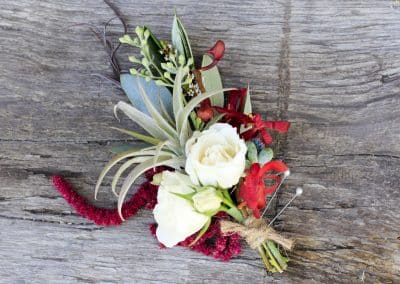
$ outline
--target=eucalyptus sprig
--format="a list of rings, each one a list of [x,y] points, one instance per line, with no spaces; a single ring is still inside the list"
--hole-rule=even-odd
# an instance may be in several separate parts
[[[133,39],[127,34],[120,38],[120,42],[140,49],[141,59],[134,56],[129,56],[129,61],[139,66],[129,69],[132,75],[144,77],[147,81],[154,80],[156,84],[162,86],[173,87],[174,81],[177,71],[181,67],[188,67],[190,71],[194,66],[194,61],[188,37],[182,23],[175,14],[172,29],[172,39],[173,45],[164,40],[160,40],[152,33],[150,29],[144,26],[139,26],[135,28],[136,35]],[[194,87],[194,78],[193,74],[189,74],[182,83],[185,93],[189,93],[191,87]]]

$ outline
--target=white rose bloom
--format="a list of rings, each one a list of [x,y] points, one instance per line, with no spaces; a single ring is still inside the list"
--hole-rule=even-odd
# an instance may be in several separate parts
[[[189,177],[189,176],[176,172],[164,171],[158,191],[157,200],[158,202],[153,212],[155,219],[158,224],[156,234],[159,241],[167,247],[172,247],[181,241],[185,240],[189,236],[195,233],[201,229],[209,219],[209,217],[197,212],[189,201],[172,193],[188,194],[194,192],[191,186],[193,185]]]
[[[237,184],[245,168],[245,159],[247,148],[244,141],[238,135],[236,129],[226,123],[216,123],[207,130],[200,132],[195,132],[193,136],[186,142],[186,155],[187,157],[185,169],[194,184],[218,186],[224,188],[229,188]]]

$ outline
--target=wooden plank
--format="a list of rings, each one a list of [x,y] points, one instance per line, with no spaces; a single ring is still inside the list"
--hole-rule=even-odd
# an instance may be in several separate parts
[[[225,86],[252,85],[255,111],[262,112],[265,117],[288,119],[294,123],[288,135],[279,136],[274,146],[279,156],[286,159],[293,173],[282,190],[274,209],[279,210],[289,199],[296,186],[304,186],[304,193],[276,223],[276,227],[288,235],[298,237],[298,247],[291,255],[292,260],[288,271],[280,275],[266,275],[257,254],[246,247],[242,255],[226,264],[181,248],[160,250],[148,231],[148,224],[153,222],[151,213],[144,211],[118,228],[101,228],[76,215],[51,186],[50,176],[55,173],[63,173],[85,197],[92,198],[94,184],[101,168],[111,156],[108,150],[111,146],[127,142],[127,137],[111,130],[110,126],[135,127],[127,119],[119,123],[112,117],[113,104],[124,98],[121,91],[90,75],[96,73],[110,74],[105,53],[85,26],[70,27],[84,22],[100,26],[114,15],[102,1],[50,1],[24,0],[19,2],[5,1],[0,8],[0,66],[0,194],[0,283],[79,283],[125,283],[220,283],[228,280],[233,283],[400,283],[399,213],[400,163],[400,5],[395,1],[222,1],[175,1],[171,4],[160,0],[139,4],[126,0],[116,2],[126,16],[131,30],[138,24],[148,24],[160,38],[168,39],[173,7],[177,9],[190,35],[195,54],[200,55],[218,39],[225,40],[227,52],[220,66]],[[108,190],[110,180],[106,179],[98,205],[115,206],[115,200]],[[112,35],[118,35],[122,28],[113,23],[110,28]],[[122,60],[132,51],[125,47],[120,54]]]

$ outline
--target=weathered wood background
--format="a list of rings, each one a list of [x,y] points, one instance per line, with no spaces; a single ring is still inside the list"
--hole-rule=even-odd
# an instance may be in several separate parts
[[[282,207],[299,185],[304,187],[304,193],[277,222],[277,229],[298,239],[298,246],[290,256],[292,261],[286,273],[272,276],[265,273],[258,254],[246,248],[241,256],[226,264],[181,248],[160,250],[147,229],[152,220],[151,212],[142,212],[119,228],[101,228],[76,215],[53,188],[50,181],[51,174],[61,173],[85,196],[92,199],[95,181],[102,167],[110,158],[109,146],[124,143],[127,137],[111,130],[110,126],[119,126],[112,113],[112,107],[118,100],[125,99],[120,90],[95,77],[93,73],[111,74],[107,56],[86,26],[71,26],[82,23],[89,23],[99,27],[115,15],[102,1],[1,0],[0,7],[0,283],[309,283],[400,283],[400,2],[391,0],[359,1],[297,0],[217,1],[211,0],[143,1],[123,0],[114,2],[123,12],[131,29],[140,24],[148,24],[160,38],[168,39],[174,6],[180,15],[189,33],[195,53],[199,56],[218,39],[224,39],[228,50],[220,65],[226,87],[251,84],[256,109],[267,117],[288,119],[294,123],[288,135],[279,137],[275,146],[279,154],[291,166],[292,175],[282,190],[276,210]],[[106,180],[98,205],[115,206],[115,201],[108,190],[110,180]],[[121,26],[114,21],[109,31],[116,37],[121,31]],[[131,50],[123,49],[119,57],[127,63],[126,56]],[[135,127],[128,121],[122,121],[124,127]]]

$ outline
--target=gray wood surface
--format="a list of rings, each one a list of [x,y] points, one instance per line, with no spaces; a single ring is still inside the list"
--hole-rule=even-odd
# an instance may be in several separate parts
[[[291,254],[290,267],[286,273],[272,276],[265,273],[257,253],[246,248],[241,256],[226,264],[181,248],[160,250],[147,229],[152,220],[151,212],[143,211],[119,228],[100,228],[76,215],[52,187],[50,180],[51,174],[62,173],[85,196],[93,200],[93,187],[98,174],[111,155],[109,146],[124,143],[127,137],[111,130],[110,126],[136,127],[126,120],[120,124],[113,118],[112,107],[118,100],[125,99],[120,90],[95,77],[93,73],[111,74],[106,55],[86,26],[72,26],[83,22],[99,26],[115,15],[102,1],[0,0],[0,283],[400,283],[400,19],[400,2],[389,0],[362,1],[294,0],[216,1],[212,0],[142,1],[125,0],[114,2],[122,9],[131,29],[140,24],[148,24],[160,38],[168,39],[174,5],[180,15],[190,35],[195,54],[200,55],[218,39],[226,41],[227,53],[220,65],[226,87],[252,84],[255,109],[267,117],[288,119],[293,123],[290,132],[277,138],[276,149],[291,168],[292,174],[281,193],[275,210],[279,210],[291,196],[296,186],[304,186],[304,195],[293,203],[275,226],[285,234],[297,238],[298,246]],[[107,179],[97,204],[115,207],[115,200],[109,192]],[[112,35],[119,35],[121,28],[116,22],[109,27]],[[120,57],[124,62],[130,49],[123,49]]]

